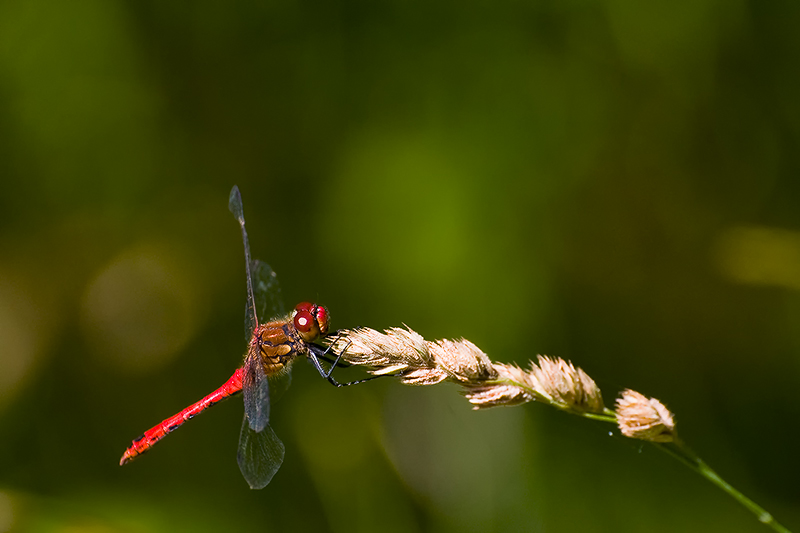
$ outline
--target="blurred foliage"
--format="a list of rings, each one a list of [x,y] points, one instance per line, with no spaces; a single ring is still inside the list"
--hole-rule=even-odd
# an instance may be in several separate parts
[[[598,381],[609,405],[623,386],[657,397],[675,412],[682,437],[721,474],[792,529],[800,528],[800,455],[794,452],[800,411],[800,150],[800,8],[793,3],[698,0],[691,2],[453,2],[298,1],[174,2],[5,0],[0,9],[0,531],[520,531],[765,531],[732,500],[652,448],[608,435],[609,428],[533,406],[474,413],[449,385],[410,389],[385,379],[349,389],[330,388],[307,364],[296,365],[292,389],[273,410],[273,427],[286,443],[286,463],[265,491],[249,491],[234,461],[242,405],[235,399],[208,411],[127,468],[116,463],[131,438],[222,384],[240,361],[245,280],[239,230],[225,205],[235,182],[242,190],[253,252],[278,271],[287,303],[314,298],[331,308],[335,327],[410,325],[430,339],[467,336],[496,359],[524,364],[539,352],[572,359]]]

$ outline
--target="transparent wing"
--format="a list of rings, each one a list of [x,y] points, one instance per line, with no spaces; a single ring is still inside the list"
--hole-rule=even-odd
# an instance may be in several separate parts
[[[253,275],[254,294],[257,313],[263,322],[285,316],[286,313],[280,287],[276,273],[268,264],[256,259],[251,263],[251,271]],[[269,396],[271,403],[277,401],[288,388],[291,382],[291,373],[287,370],[278,374],[269,376]]]
[[[240,434],[239,447],[237,455],[237,461],[241,472],[251,489],[262,489],[268,484],[279,469],[284,459],[285,449],[283,444],[269,425],[265,426],[261,432],[254,431],[245,415]]]
[[[268,426],[270,411],[270,385],[260,360],[260,353],[252,353],[255,348],[251,348],[251,352],[245,360],[242,383],[243,399],[246,420],[254,431],[259,432]]]
[[[245,314],[245,324],[246,342],[250,342],[254,330],[258,325],[258,321],[253,290],[253,284],[251,272],[251,260],[250,255],[249,242],[246,230],[241,196],[238,187],[234,184],[229,197],[229,209],[240,225],[243,241],[245,257],[247,292],[247,298]]]
[[[263,323],[275,318],[283,317],[286,313],[282,298],[280,285],[276,273],[268,264],[257,259],[252,261],[251,266],[255,304],[257,315]]]
[[[253,333],[258,325],[258,316],[255,312],[255,308],[249,297],[245,306],[245,320],[244,325],[245,339],[246,343],[250,343],[253,337]]]

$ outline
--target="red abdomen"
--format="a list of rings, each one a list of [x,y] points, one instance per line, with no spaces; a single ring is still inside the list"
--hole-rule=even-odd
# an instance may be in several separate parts
[[[194,404],[184,409],[179,413],[163,421],[134,440],[130,446],[123,455],[120,461],[121,466],[132,460],[137,456],[149,450],[153,445],[187,421],[215,404],[242,391],[242,368],[236,370],[226,383],[213,392]]]

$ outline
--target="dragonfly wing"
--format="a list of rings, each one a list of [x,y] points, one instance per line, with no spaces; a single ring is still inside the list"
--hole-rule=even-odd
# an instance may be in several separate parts
[[[246,230],[241,196],[238,187],[234,184],[229,197],[229,209],[236,219],[240,226],[241,230],[245,255],[246,276],[247,290],[247,300],[245,314],[245,336],[246,342],[250,342],[254,330],[258,325],[258,320],[253,292],[253,282],[252,278],[249,242]]]
[[[253,287],[254,291],[255,307],[262,323],[274,318],[283,317],[286,313],[281,294],[281,290],[276,273],[268,264],[256,259],[251,262],[251,271],[253,278]]]
[[[266,376],[258,354],[250,354],[245,361],[242,384],[243,398],[246,419],[253,430],[259,432],[268,426],[270,411],[270,389],[269,380]]]
[[[255,431],[245,415],[241,430],[237,460],[241,472],[251,489],[262,489],[269,483],[282,464],[285,452],[284,445],[268,424],[260,431]]]
[[[253,338],[253,333],[255,329],[258,325],[258,320],[253,310],[253,306],[249,298],[248,298],[246,302],[245,309],[245,339],[248,344]]]

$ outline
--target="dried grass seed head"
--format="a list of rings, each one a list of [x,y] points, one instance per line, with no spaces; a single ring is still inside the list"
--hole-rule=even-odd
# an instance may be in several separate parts
[[[420,385],[434,384],[442,381],[448,377],[445,371],[437,367],[429,348],[430,343],[412,329],[392,328],[383,333],[370,328],[360,328],[352,330],[342,330],[339,335],[332,340],[332,349],[342,354],[342,359],[351,364],[365,367],[374,375],[396,374],[405,384]]]
[[[616,401],[617,406],[616,410],[618,426],[624,436],[654,442],[672,442],[676,437],[675,426],[672,413],[659,401],[654,398],[648,398],[634,390],[626,389]]]
[[[594,381],[583,370],[560,358],[554,358],[538,355],[538,367],[532,363],[530,374],[534,377],[538,392],[548,399],[552,404],[563,409],[585,412],[602,413],[604,409],[601,392]]]
[[[487,355],[471,342],[464,339],[455,341],[443,340],[428,343],[431,352],[438,366],[446,371],[456,381],[467,383],[496,379],[498,374]]]
[[[473,406],[474,409],[480,409],[501,406],[510,406],[522,404],[533,400],[533,396],[526,390],[518,386],[506,384],[496,384],[479,387],[469,387],[464,391],[464,395]]]

